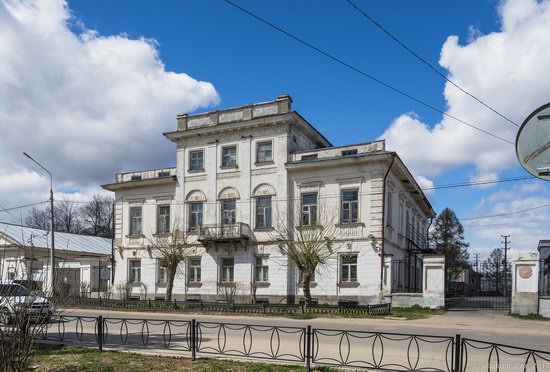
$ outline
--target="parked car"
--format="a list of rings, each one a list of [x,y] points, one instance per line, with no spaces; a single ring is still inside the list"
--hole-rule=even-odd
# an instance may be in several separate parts
[[[22,315],[30,317],[30,321],[49,321],[54,311],[54,307],[52,303],[45,298],[35,295],[21,284],[12,283],[10,284],[0,284],[0,324],[11,324],[17,316]]]

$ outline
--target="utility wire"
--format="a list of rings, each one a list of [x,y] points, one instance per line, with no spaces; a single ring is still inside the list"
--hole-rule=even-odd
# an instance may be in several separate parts
[[[8,208],[4,208],[0,206],[0,212],[5,212],[9,214],[10,214],[9,211],[25,208],[42,204],[47,203],[49,202],[47,201],[41,201],[43,202],[38,202],[24,205],[13,207]]]
[[[462,218],[458,220],[465,221],[476,220],[489,218],[506,216],[516,214],[523,213],[529,211],[550,207],[550,204],[542,204],[544,205],[540,205],[533,207],[521,210],[510,212],[498,214],[482,216],[477,217],[463,218]]]
[[[510,141],[467,122],[436,107],[401,90],[350,64],[326,52],[306,41],[290,33],[261,17],[245,9],[229,0],[223,0],[227,3],[263,23],[313,50],[338,63],[387,88],[412,100],[430,109],[454,120],[488,135],[512,145],[516,145]]]
[[[385,28],[378,22],[370,16],[370,15],[360,8],[350,0],[346,0],[349,4],[359,12],[398,44],[427,66],[432,70],[438,75],[458,89],[465,94],[469,96],[485,107],[493,112],[513,125],[519,128],[519,125],[477,97],[470,93],[453,81],[443,74],[433,65],[401,41],[388,30]]]
[[[538,220],[522,221],[518,221],[506,223],[492,224],[469,225],[463,225],[463,227],[476,228],[492,227],[505,226],[530,223],[546,222],[550,222],[550,219],[540,219]]]

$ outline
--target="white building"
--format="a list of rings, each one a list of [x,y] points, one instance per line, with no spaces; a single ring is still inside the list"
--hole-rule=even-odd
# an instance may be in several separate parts
[[[112,239],[59,232],[55,232],[55,251],[57,280],[56,287],[71,295],[79,295],[104,296],[111,283],[111,267]],[[24,282],[24,284],[34,286],[39,289],[46,289],[49,285],[48,281],[50,266],[50,246],[51,240],[49,231],[0,222],[0,282],[7,283],[14,281]]]
[[[296,220],[312,227],[332,219],[338,236],[329,264],[317,268],[312,288],[312,297],[321,303],[348,300],[363,303],[377,303],[396,284],[397,276],[392,277],[391,261],[403,259],[425,248],[425,237],[429,221],[435,214],[419,186],[396,153],[386,151],[382,141],[335,147],[298,113],[291,110],[292,99],[285,94],[272,101],[194,115],[178,115],[177,131],[165,133],[166,138],[176,144],[176,167],[116,174],[115,182],[102,187],[115,193],[116,285],[127,281],[132,288],[132,297],[163,298],[166,289],[164,270],[160,264],[158,252],[150,248],[150,240],[167,233],[173,227],[186,236],[187,261],[178,270],[174,287],[174,298],[181,299],[224,300],[229,288],[243,301],[297,302],[303,297],[299,275],[273,237],[288,226],[292,233]]]

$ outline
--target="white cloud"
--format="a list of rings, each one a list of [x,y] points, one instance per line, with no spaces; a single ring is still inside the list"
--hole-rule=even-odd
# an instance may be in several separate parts
[[[550,76],[547,72],[550,60],[550,1],[522,0],[510,0],[502,2],[499,8],[501,27],[499,31],[483,35],[477,33],[463,46],[456,36],[450,36],[441,49],[440,64],[447,69],[449,78],[468,91],[485,101],[517,123],[521,123],[528,114],[548,100],[550,96]],[[405,114],[396,119],[382,135],[390,149],[396,149],[415,174],[430,177],[438,176],[450,169],[468,165],[476,167],[472,179],[487,179],[517,165],[514,146],[493,138],[446,117],[433,127],[422,122],[415,115]],[[447,82],[444,91],[447,107],[446,112],[513,142],[517,128],[479,104]]]
[[[70,188],[89,194],[98,191],[97,184],[112,180],[116,171],[165,166],[174,162],[174,147],[161,134],[165,131],[175,130],[177,113],[217,104],[220,99],[212,84],[196,80],[185,74],[167,71],[159,56],[156,42],[145,38],[131,39],[124,35],[102,35],[98,32],[86,29],[79,21],[72,18],[66,2],[58,0],[0,0],[0,123],[1,137],[0,154],[0,203],[9,206],[19,203],[47,199],[50,179],[37,167],[20,154],[26,150],[54,173],[56,188]]]

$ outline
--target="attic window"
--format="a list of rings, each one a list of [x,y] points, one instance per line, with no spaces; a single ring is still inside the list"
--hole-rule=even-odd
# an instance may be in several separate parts
[[[132,181],[137,180],[141,180],[142,178],[142,176],[140,175],[132,175],[131,178]]]
[[[162,171],[158,173],[158,177],[160,178],[169,177],[170,175],[171,174],[167,171]]]
[[[347,150],[343,150],[342,152],[342,156],[346,156],[357,155],[358,151],[357,149],[351,149]]]
[[[305,161],[309,160],[313,160],[318,158],[318,154],[313,154],[309,155],[303,155],[301,158],[302,161],[307,160]]]

